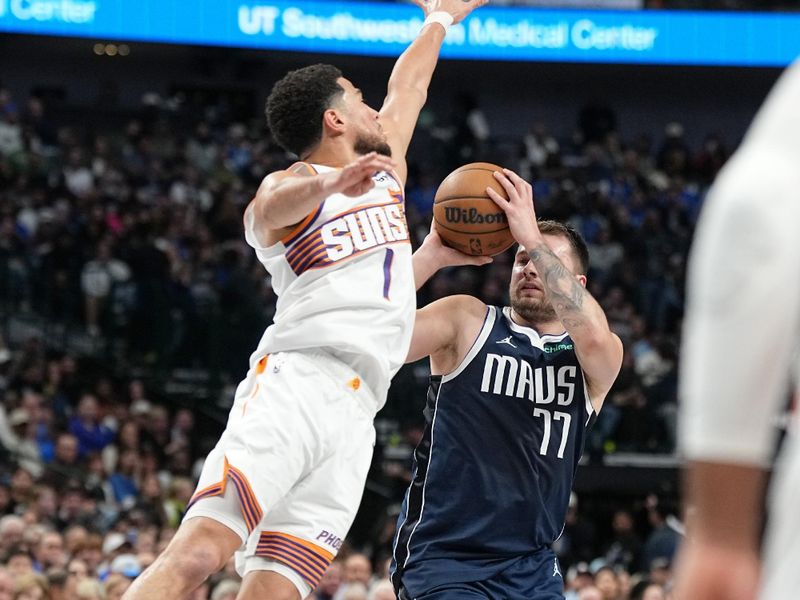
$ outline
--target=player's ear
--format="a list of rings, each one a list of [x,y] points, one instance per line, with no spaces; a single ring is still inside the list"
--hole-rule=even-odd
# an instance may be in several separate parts
[[[344,132],[345,125],[340,111],[334,108],[328,108],[323,114],[323,126],[331,135],[339,135]]]
[[[576,277],[581,285],[581,286],[585,288],[586,286],[587,281],[587,277],[584,275],[577,275]]]

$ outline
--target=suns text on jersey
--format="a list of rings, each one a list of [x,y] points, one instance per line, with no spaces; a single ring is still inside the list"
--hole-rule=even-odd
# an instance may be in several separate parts
[[[322,240],[326,246],[328,258],[332,261],[337,261],[348,257],[354,254],[375,247],[409,239],[408,229],[406,224],[402,205],[397,203],[370,207],[358,210],[341,216],[325,224],[321,230]]]
[[[550,365],[534,368],[528,361],[511,356],[490,353],[486,355],[480,391],[484,393],[490,391],[494,394],[526,399],[537,404],[549,404],[555,402],[561,406],[570,405],[573,400],[578,369],[575,365],[560,366]]]

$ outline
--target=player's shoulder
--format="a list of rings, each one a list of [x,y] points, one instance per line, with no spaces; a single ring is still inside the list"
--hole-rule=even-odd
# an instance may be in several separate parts
[[[462,294],[458,294],[445,297],[436,301],[428,306],[436,306],[437,311],[451,319],[456,320],[468,317],[478,317],[482,320],[485,316],[489,307],[484,302],[473,296]]]
[[[272,172],[267,175],[264,180],[265,182],[276,181],[289,177],[310,177],[318,174],[316,169],[309,163],[302,161],[297,161],[283,169],[280,169]]]

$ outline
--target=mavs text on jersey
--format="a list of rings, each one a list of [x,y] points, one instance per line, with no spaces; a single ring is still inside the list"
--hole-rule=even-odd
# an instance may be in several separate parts
[[[525,582],[528,590],[537,589],[536,598],[563,598],[563,583],[557,561],[549,547],[561,534],[573,480],[583,448],[585,432],[596,416],[588,396],[586,383],[569,334],[539,335],[534,329],[516,324],[510,317],[510,308],[488,307],[482,330],[461,364],[449,374],[431,377],[425,413],[427,423],[423,439],[415,450],[413,480],[402,507],[394,548],[391,579],[404,598],[416,598],[453,584],[484,581],[502,572],[518,569],[527,577],[542,580]],[[482,591],[489,597],[516,597],[514,592],[486,589]]]

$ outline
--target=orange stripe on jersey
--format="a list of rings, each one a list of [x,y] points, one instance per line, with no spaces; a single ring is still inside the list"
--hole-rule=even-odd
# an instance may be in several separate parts
[[[249,532],[251,532],[257,527],[263,516],[263,512],[249,483],[245,475],[239,470],[232,466],[229,467],[229,475],[238,493],[243,517],[246,523]]]
[[[302,220],[287,234],[279,241],[285,244],[289,244],[295,239],[309,226],[322,210],[323,201],[316,210],[313,210]],[[303,162],[296,162],[287,169],[287,170],[300,175],[307,176],[312,176],[318,173],[309,163]]]
[[[265,371],[268,361],[268,354],[263,357],[257,362],[255,371],[257,375],[261,374]]]
[[[272,536],[285,538],[303,546],[308,550],[315,554],[320,558],[328,562],[332,562],[335,557],[333,553],[315,544],[304,539],[281,532],[269,531],[265,531],[261,533],[261,539]]]
[[[334,554],[306,540],[280,532],[262,532],[255,552],[256,556],[274,559],[289,566],[299,574],[315,589],[325,571],[334,558]]]
[[[317,174],[317,172],[311,164],[301,161],[299,161],[292,164],[287,170],[297,174],[309,176]]]
[[[195,493],[188,504],[187,509],[199,500],[224,494],[228,480],[233,483],[239,497],[240,507],[248,532],[252,532],[257,526],[263,516],[263,512],[247,479],[241,471],[229,464],[227,457],[224,458],[223,476],[222,480]]]
[[[197,491],[192,497],[187,505],[187,509],[200,499],[224,494],[228,478],[228,473],[229,465],[226,457],[224,461],[222,480]]]

